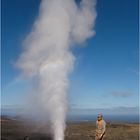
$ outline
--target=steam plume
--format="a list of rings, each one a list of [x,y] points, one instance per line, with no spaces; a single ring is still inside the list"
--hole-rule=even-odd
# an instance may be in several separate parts
[[[74,0],[42,0],[40,5],[39,16],[35,22],[32,30],[25,40],[24,43],[24,49],[18,60],[16,64],[18,68],[22,70],[23,74],[29,77],[36,77],[38,80],[38,87],[35,88],[38,92],[38,102],[41,107],[42,115],[47,116],[49,115],[50,121],[52,125],[54,140],[64,140],[65,121],[67,108],[67,94],[69,85],[68,74],[72,71],[74,63],[75,58],[70,50],[70,46],[71,46],[75,43],[81,44],[87,39],[95,34],[94,27],[96,17],[96,13],[95,9],[96,1],[94,0],[82,0],[78,6]]]

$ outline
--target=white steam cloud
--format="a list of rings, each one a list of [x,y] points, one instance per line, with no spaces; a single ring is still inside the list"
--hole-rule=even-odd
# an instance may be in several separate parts
[[[83,0],[78,4],[73,0],[42,0],[40,6],[39,16],[35,22],[32,30],[25,40],[23,46],[24,44],[24,49],[18,60],[16,64],[18,68],[20,68],[25,76],[30,77],[36,77],[38,80],[38,87],[35,87],[38,94],[37,101],[41,107],[41,111],[44,116],[48,117],[48,113],[49,115],[50,121],[52,125],[53,134],[54,136],[54,140],[63,140],[64,138],[65,123],[67,107],[67,94],[69,85],[68,74],[72,71],[74,63],[75,58],[70,50],[70,46],[71,46],[75,43],[81,44],[87,39],[95,34],[94,28],[96,16],[96,11],[95,7],[96,3],[96,0]]]

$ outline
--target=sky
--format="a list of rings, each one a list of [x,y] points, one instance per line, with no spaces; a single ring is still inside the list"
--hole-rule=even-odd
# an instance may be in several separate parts
[[[126,112],[133,113],[138,111],[139,85],[138,81],[139,73],[139,64],[138,60],[139,56],[138,31],[138,0],[97,0],[97,16],[95,29],[96,35],[88,40],[85,44],[81,47],[77,45],[72,48],[72,51],[76,58],[75,65],[73,72],[69,76],[70,81],[70,85],[68,97],[69,102],[71,108],[78,109],[88,110],[93,109],[116,109],[121,112],[123,107]],[[27,81],[19,79],[20,71],[15,67],[15,63],[22,51],[22,44],[25,38],[31,30],[34,22],[38,15],[40,0],[11,0],[2,0],[2,23],[2,36],[1,40],[2,45],[1,49],[2,91],[1,97],[2,106],[22,106],[31,88],[30,85],[30,81]]]

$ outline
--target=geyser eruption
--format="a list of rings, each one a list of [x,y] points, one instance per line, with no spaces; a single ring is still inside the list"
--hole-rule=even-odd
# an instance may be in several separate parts
[[[95,22],[96,16],[96,12],[95,8],[96,2],[95,0],[83,0],[78,2],[78,4],[73,0],[42,0],[40,5],[39,16],[35,22],[32,30],[23,43],[24,49],[18,60],[16,64],[18,68],[20,68],[27,77],[36,77],[38,80],[38,87],[35,87],[37,92],[38,92],[37,96],[38,104],[41,108],[42,115],[47,116],[47,118],[49,113],[50,123],[52,124],[52,128],[54,137],[54,140],[64,140],[65,121],[67,108],[67,93],[69,85],[68,75],[73,68],[75,58],[70,50],[70,46],[71,46],[75,43],[79,43],[79,44],[83,43],[86,39],[94,35],[95,31],[93,30]]]

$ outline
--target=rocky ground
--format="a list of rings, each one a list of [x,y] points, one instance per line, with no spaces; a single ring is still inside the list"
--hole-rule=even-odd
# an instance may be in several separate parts
[[[44,140],[52,140],[49,130],[50,130],[49,127],[42,128],[41,126],[36,127],[33,125],[27,125],[27,123],[22,123],[24,122],[20,120],[6,118],[2,118],[1,121],[1,140]],[[104,140],[139,140],[139,124],[120,123],[107,123],[107,128],[105,138]],[[65,133],[65,140],[94,140],[95,130],[95,122],[75,122],[71,123],[67,123],[67,127]]]

